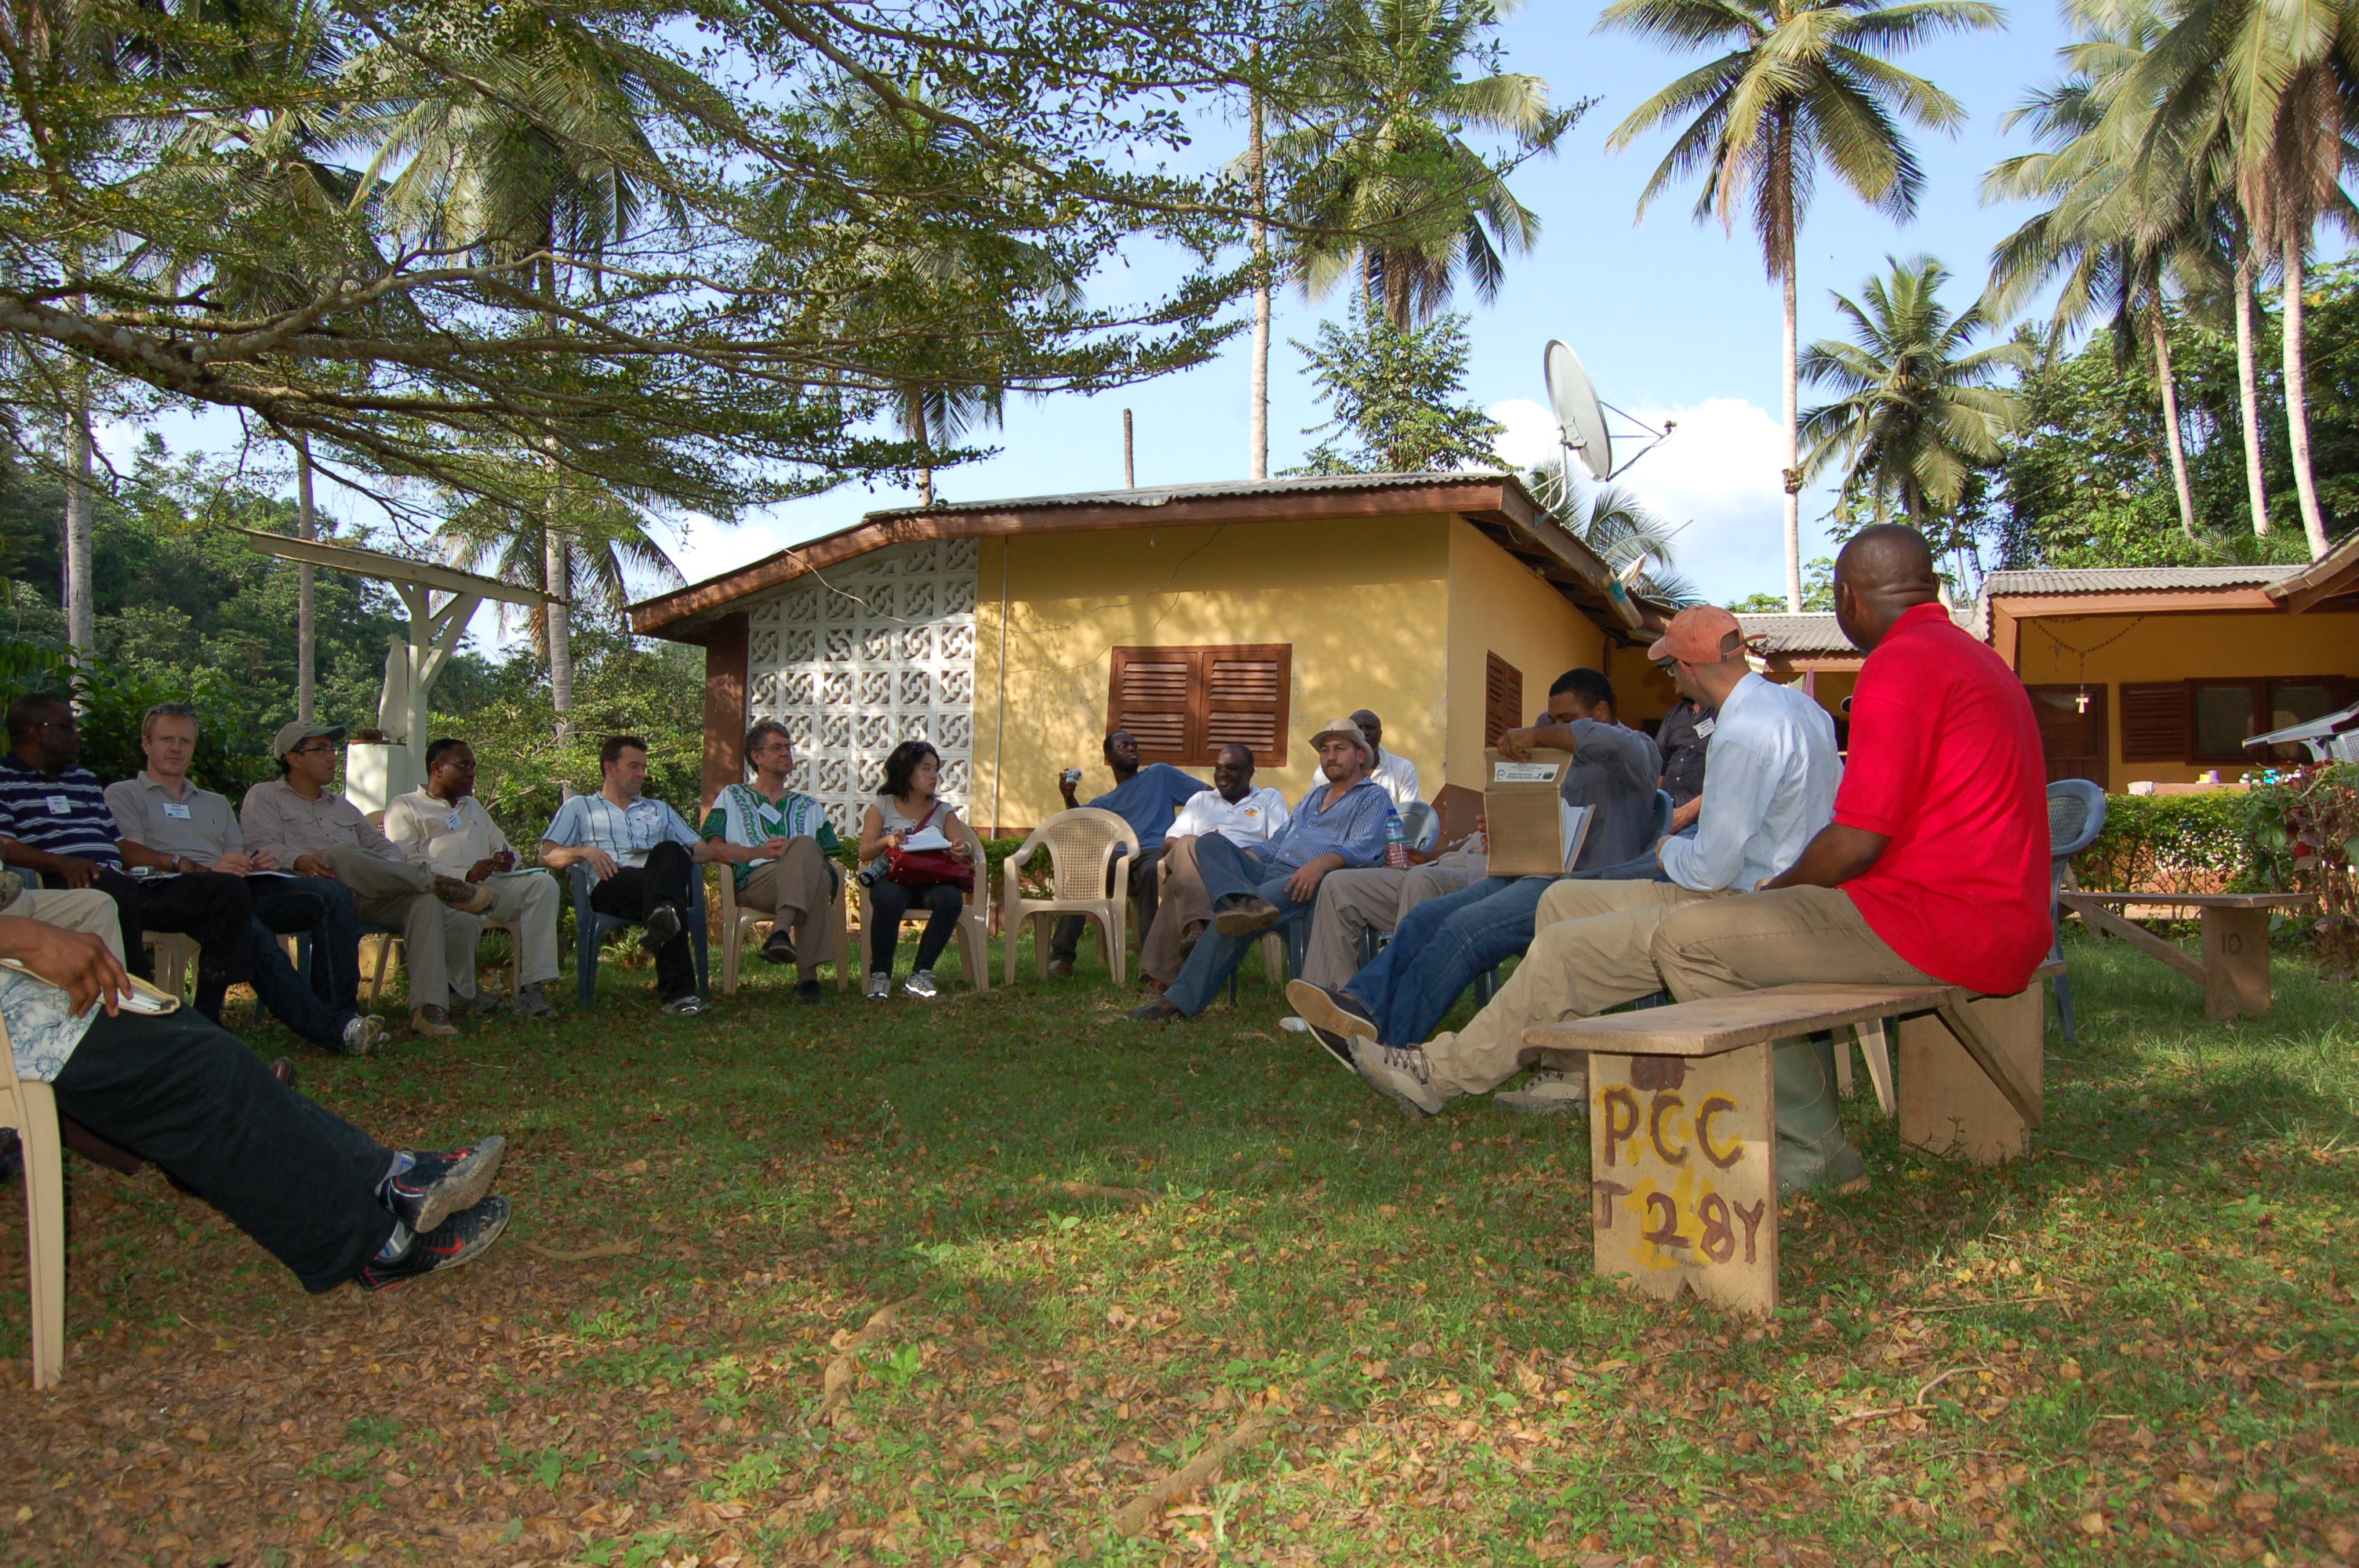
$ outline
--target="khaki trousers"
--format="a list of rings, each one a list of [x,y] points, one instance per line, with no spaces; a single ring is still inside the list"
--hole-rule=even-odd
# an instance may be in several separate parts
[[[117,907],[112,896],[95,888],[77,890],[49,890],[27,887],[0,913],[38,921],[60,928],[98,936],[119,962],[125,961]]]
[[[1167,987],[1175,981],[1187,956],[1182,945],[1187,926],[1210,920],[1212,913],[1196,856],[1194,837],[1166,838],[1159,863],[1160,881],[1156,915],[1141,936],[1140,975]]]
[[[835,924],[832,916],[836,884],[833,866],[814,838],[797,837],[781,858],[755,868],[735,895],[740,907],[770,913],[791,932],[799,979],[813,979],[820,964],[834,957]]]
[[[1440,1034],[1425,1045],[1435,1087],[1451,1095],[1488,1093],[1520,1069],[1546,1059],[1552,1067],[1578,1068],[1586,1054],[1547,1052],[1523,1044],[1523,1032],[1534,1024],[1588,1017],[1665,988],[1653,957],[1658,929],[1673,914],[1700,903],[1726,900],[1729,894],[1697,892],[1666,881],[1625,882],[1566,880],[1552,884],[1538,907],[1534,941],[1513,974],[1462,1033]]]
[[[383,858],[355,844],[335,846],[323,852],[335,876],[352,893],[361,921],[391,928],[403,936],[409,1007],[449,1006],[452,995],[471,999],[475,993],[473,955],[482,924],[448,908],[435,896],[431,867]]]
[[[493,892],[494,903],[488,910],[475,915],[444,906],[446,921],[461,931],[466,957],[459,961],[471,978],[484,927],[495,924],[511,927],[517,936],[517,986],[542,985],[559,977],[558,923],[561,893],[554,874],[537,871],[491,875],[483,884]]]
[[[1427,865],[1399,870],[1384,867],[1332,871],[1321,883],[1303,962],[1302,978],[1311,983],[1332,989],[1344,986],[1361,968],[1361,939],[1366,930],[1388,935],[1408,913],[1425,901],[1460,891],[1486,876],[1485,856],[1455,850]]]

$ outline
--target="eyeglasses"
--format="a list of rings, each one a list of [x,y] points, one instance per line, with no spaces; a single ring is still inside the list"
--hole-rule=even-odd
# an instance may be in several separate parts
[[[31,730],[52,729],[71,731],[78,731],[78,720],[71,717],[62,720],[48,720],[35,721],[25,727]]]
[[[304,744],[294,749],[288,754],[292,755],[321,754],[332,752],[333,749],[332,744],[323,741]]]
[[[151,719],[166,716],[197,717],[197,710],[192,704],[179,702],[163,702],[153,705],[146,710],[144,718]]]

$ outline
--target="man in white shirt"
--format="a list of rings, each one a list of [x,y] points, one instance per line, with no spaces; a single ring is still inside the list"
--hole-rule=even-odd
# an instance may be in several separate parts
[[[1417,766],[1405,756],[1386,751],[1381,744],[1383,728],[1378,715],[1365,708],[1353,712],[1351,722],[1365,735],[1378,760],[1369,776],[1390,795],[1397,810],[1422,798],[1420,782]]]
[[[1221,750],[1213,770],[1214,787],[1193,795],[1184,804],[1167,832],[1159,868],[1161,879],[1156,913],[1141,937],[1140,972],[1151,989],[1160,991],[1176,979],[1193,940],[1212,916],[1195,856],[1194,838],[1214,832],[1243,847],[1264,843],[1288,822],[1289,807],[1277,789],[1253,784],[1256,762],[1251,749],[1233,742]]]
[[[1670,881],[1559,881],[1544,895],[1536,918],[1537,934],[1522,964],[1465,1030],[1398,1049],[1357,1036],[1351,1043],[1354,1068],[1368,1084],[1415,1115],[1430,1116],[1456,1095],[1488,1093],[1527,1065],[1543,1069],[1522,1098],[1557,1101],[1566,1109],[1586,1103],[1584,1055],[1540,1052],[1523,1044],[1524,1031],[1533,1024],[1591,1016],[1664,989],[1651,947],[1663,919],[1684,903],[1744,892],[1787,869],[1831,818],[1841,769],[1831,717],[1799,689],[1777,687],[1749,669],[1737,618],[1717,606],[1697,606],[1680,612],[1648,653],[1686,696],[1718,711],[1697,837],[1659,839],[1655,849]]]
[[[430,867],[436,873],[488,888],[493,902],[480,912],[451,911],[445,919],[467,924],[476,943],[485,924],[497,923],[516,933],[518,945],[515,1013],[527,1019],[553,1020],[556,1013],[544,988],[558,976],[557,929],[561,897],[555,879],[542,871],[517,871],[514,849],[474,795],[476,762],[467,742],[448,738],[430,741],[426,752],[427,784],[390,803],[382,826],[386,837],[416,862]]]

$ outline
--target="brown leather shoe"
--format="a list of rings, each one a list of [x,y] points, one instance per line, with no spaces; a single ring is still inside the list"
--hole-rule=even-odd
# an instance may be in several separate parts
[[[291,1057],[282,1056],[271,1062],[269,1071],[286,1087],[292,1089],[296,1087],[298,1076],[296,1065]]]
[[[436,1005],[429,1005],[411,1009],[410,1026],[414,1034],[423,1037],[445,1038],[455,1037],[459,1032],[452,1024],[445,1008]]]
[[[462,879],[438,875],[433,879],[434,892],[444,903],[464,913],[479,914],[488,911],[495,902],[495,894],[486,883],[470,882]]]

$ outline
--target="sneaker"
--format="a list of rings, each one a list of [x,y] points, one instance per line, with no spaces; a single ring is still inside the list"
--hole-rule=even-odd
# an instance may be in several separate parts
[[[1182,1011],[1167,998],[1158,998],[1154,1001],[1128,1011],[1127,1016],[1134,1020],[1144,1022],[1161,1022],[1184,1018]]]
[[[471,882],[460,878],[437,875],[433,880],[433,890],[437,897],[447,905],[464,913],[479,914],[488,911],[496,900],[488,883]]]
[[[864,995],[867,1000],[888,1000],[891,992],[891,978],[888,971],[872,971],[868,977]]]
[[[1430,1086],[1430,1064],[1422,1047],[1387,1047],[1364,1039],[1354,1039],[1351,1047],[1354,1070],[1368,1086],[1390,1098],[1415,1118],[1431,1117],[1443,1108],[1448,1098]]]
[[[1350,1043],[1356,1037],[1375,1043],[1378,1028],[1357,1000],[1344,991],[1298,979],[1288,982],[1285,993],[1312,1033],[1346,1070],[1353,1068]]]
[[[1587,1103],[1586,1072],[1571,1072],[1542,1068],[1520,1088],[1494,1095],[1494,1103],[1510,1111],[1528,1115],[1560,1115],[1585,1109]]]
[[[796,952],[793,945],[790,929],[783,925],[777,925],[762,945],[760,954],[765,960],[775,965],[790,965],[796,962]]]
[[[681,996],[665,1000],[661,1005],[661,1010],[665,1014],[676,1016],[688,1016],[699,1014],[705,1009],[703,1000],[698,993],[691,991]]]
[[[451,1023],[447,1010],[440,1005],[428,1005],[411,1009],[410,1027],[414,1034],[423,1037],[444,1038],[455,1037],[459,1032]]]
[[[913,972],[903,983],[902,990],[905,995],[920,1000],[933,1000],[940,994],[933,975],[929,969],[921,969]]]
[[[1282,918],[1282,912],[1268,901],[1248,895],[1243,897],[1216,913],[1212,923],[1221,935],[1234,938],[1245,938],[1256,935],[1277,925]]]
[[[541,984],[535,983],[519,987],[513,1000],[512,1011],[516,1017],[537,1021],[555,1021],[558,1013]]]
[[[396,1287],[426,1273],[454,1268],[473,1260],[499,1239],[510,1218],[510,1207],[506,1199],[495,1195],[451,1217],[433,1231],[414,1237],[408,1250],[392,1262],[371,1262],[363,1268],[355,1281],[364,1290],[378,1291]]]
[[[386,1026],[382,1018],[375,1015],[357,1013],[345,1022],[341,1033],[342,1053],[353,1056],[366,1056],[373,1053],[386,1034]]]
[[[503,1162],[506,1151],[505,1138],[495,1134],[471,1146],[448,1152],[411,1152],[409,1168],[387,1179],[383,1197],[396,1217],[421,1236],[433,1231],[451,1215],[473,1207],[487,1196]]]
[[[1052,955],[1048,963],[1047,968],[1049,976],[1056,979],[1069,978],[1074,971],[1075,962],[1071,956]]]
[[[678,935],[682,928],[679,911],[670,903],[660,903],[649,910],[643,923],[645,933],[645,945],[650,948],[664,946]]]
[[[820,1005],[824,1003],[824,992],[820,982],[815,979],[799,981],[795,988],[793,995],[795,1002],[803,1005]]]

